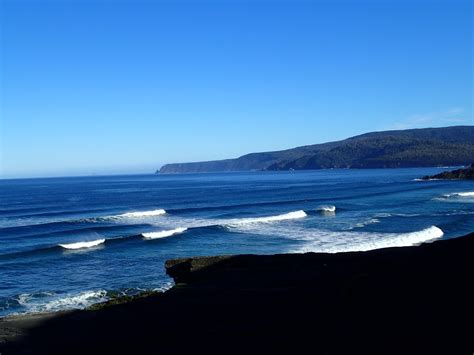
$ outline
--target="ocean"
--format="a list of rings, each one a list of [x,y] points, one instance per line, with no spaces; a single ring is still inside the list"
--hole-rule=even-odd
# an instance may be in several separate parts
[[[411,169],[336,170],[165,175],[136,175],[0,180],[0,316],[15,314],[81,308],[123,294],[134,294],[143,290],[165,290],[173,284],[165,273],[164,262],[169,259],[201,255],[294,253],[359,251],[386,247],[415,245],[440,239],[461,236],[474,231],[474,181],[418,181],[420,177],[446,170],[442,168]]]

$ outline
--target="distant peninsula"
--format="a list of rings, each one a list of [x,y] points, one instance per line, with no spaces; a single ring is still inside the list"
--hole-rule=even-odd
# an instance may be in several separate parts
[[[338,141],[298,147],[287,150],[247,154],[235,159],[199,162],[166,164],[156,172],[160,174],[214,172],[302,170],[338,168],[391,168],[414,167],[451,166],[464,166],[470,164],[474,156],[474,126],[454,126],[450,127],[417,129],[372,132]]]
[[[474,180],[474,163],[467,168],[463,169],[459,169],[451,171],[443,172],[442,173],[430,176],[425,176],[421,179],[423,180],[435,180],[439,179],[448,180],[456,179],[465,180]]]

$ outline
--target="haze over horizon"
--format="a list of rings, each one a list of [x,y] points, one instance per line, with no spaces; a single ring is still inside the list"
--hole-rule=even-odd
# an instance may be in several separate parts
[[[461,125],[472,125],[472,2],[468,1],[310,1],[237,1],[81,2],[47,1],[2,1],[1,130],[0,177],[52,176],[151,172],[166,163],[234,158],[250,152],[271,151],[343,139],[371,131]]]

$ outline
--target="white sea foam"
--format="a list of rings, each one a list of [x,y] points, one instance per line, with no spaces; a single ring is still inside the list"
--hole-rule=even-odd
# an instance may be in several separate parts
[[[21,294],[17,296],[16,301],[22,306],[27,307],[30,302],[35,299],[42,298],[50,297],[55,295],[54,293],[50,292],[37,292],[39,293],[31,294],[27,293]]]
[[[453,197],[456,198],[463,198],[468,197],[466,198],[474,197],[474,191],[468,191],[466,192],[460,192],[448,194],[444,195],[444,197],[449,198]]]
[[[77,249],[89,248],[97,246],[105,242],[105,239],[98,239],[100,240],[88,241],[80,242],[65,244],[60,244],[58,245],[66,249],[76,250]]]
[[[474,200],[474,191],[467,191],[463,192],[457,192],[445,194],[435,198],[433,200],[443,201],[450,202],[473,202]]]
[[[96,291],[85,291],[78,294],[50,301],[44,305],[44,309],[48,311],[59,309],[71,309],[84,308],[94,303],[105,301],[107,293],[105,290],[100,290]]]
[[[378,213],[374,216],[377,218],[387,218],[392,216],[393,215],[392,213],[380,212],[382,213]]]
[[[307,226],[297,225],[248,224],[235,227],[243,232],[272,237],[281,237],[295,241],[287,252],[325,252],[332,253],[354,251],[363,251],[391,247],[397,247],[417,245],[422,243],[441,238],[444,234],[442,230],[435,226],[431,226],[422,230],[405,233],[358,232],[350,230],[340,231],[332,231],[323,229],[309,228]]]
[[[82,309],[95,303],[107,301],[107,292],[104,290],[96,290],[94,291],[85,291],[75,294],[70,294],[62,296],[53,293],[43,292],[35,294],[22,294],[17,297],[17,302],[26,309],[26,312],[31,313],[47,312],[71,309]]]
[[[302,218],[306,217],[308,215],[302,210],[282,214],[269,216],[246,218],[217,218],[213,219],[181,217],[171,215],[165,219],[152,221],[150,223],[157,227],[165,229],[164,231],[141,233],[143,237],[148,239],[161,238],[180,233],[192,228],[201,228],[219,226],[229,228],[237,228],[243,230],[248,226],[250,229],[253,226],[261,224],[268,225],[277,222]],[[186,226],[178,228],[175,226]]]
[[[371,218],[367,220],[362,222],[357,223],[354,227],[357,228],[362,228],[368,225],[379,223],[380,223],[380,220],[376,218]]]
[[[142,236],[146,239],[156,239],[163,238],[171,236],[185,232],[188,229],[180,227],[172,230],[167,230],[155,232],[143,233],[142,232]]]
[[[375,244],[369,245],[370,248],[366,250],[372,249],[371,246],[382,247],[398,247],[416,245],[420,244],[424,242],[430,241],[441,238],[445,234],[442,230],[436,226],[431,226],[422,230],[406,233],[398,234],[394,233],[390,235],[390,237],[383,240],[379,241],[379,245]]]
[[[26,293],[18,295],[14,299],[22,308],[19,312],[11,313],[11,315],[26,313],[40,313],[76,309],[84,309],[94,304],[104,302],[110,299],[107,291],[102,289],[97,290],[88,290],[76,293],[61,294],[57,294],[53,292],[48,292]],[[153,288],[153,291],[166,291],[172,287],[174,283],[169,280],[159,287]],[[147,289],[136,288],[131,291],[146,291]],[[129,294],[126,292],[121,292],[121,294],[125,295]]]
[[[130,218],[134,218],[149,217],[162,215],[167,213],[164,209],[157,209],[155,210],[136,212],[130,212],[118,215],[117,217]]]
[[[277,223],[306,217],[308,215],[302,210],[278,215],[248,218],[220,219],[205,219],[185,218],[172,216],[159,223],[162,229],[165,225],[168,230],[142,234],[145,239],[147,235],[156,238],[160,238],[175,234],[177,224],[189,228],[196,228],[214,226],[225,226],[244,233],[249,233],[266,236],[287,238],[294,241],[288,252],[307,252],[307,251],[336,253],[337,252],[369,250],[397,246],[406,246],[415,245],[443,237],[443,232],[438,227],[432,226],[422,230],[405,233],[357,232],[352,230],[334,231],[313,228],[297,223]],[[381,213],[362,222],[366,225],[380,222],[380,218],[392,216],[388,213]]]
[[[30,294],[21,294],[17,297],[17,301],[20,305],[25,306],[29,303],[28,302],[32,297],[32,295]]]
[[[14,219],[10,218],[0,217],[0,228],[5,228],[25,226],[38,226],[51,223],[72,223],[76,222],[95,223],[107,220],[118,220],[128,218],[142,218],[158,216],[166,214],[166,210],[162,209],[157,209],[155,210],[136,212],[129,212],[117,215],[104,216],[97,213],[92,213],[89,217],[85,217],[77,219],[71,219],[70,217],[66,216],[47,217],[39,215],[40,216],[33,216],[19,217]]]
[[[324,206],[321,206],[317,208],[317,212],[318,211],[322,213],[335,213],[336,211],[336,206],[332,205],[328,205]]]
[[[442,230],[435,226],[431,226],[422,230],[406,233],[346,233],[332,232],[333,237],[338,238],[331,243],[325,244],[315,240],[294,251],[296,252],[326,252],[331,253],[355,251],[364,251],[392,247],[399,247],[412,246],[435,240],[440,238],[445,234]]]
[[[237,226],[250,224],[267,223],[276,222],[295,219],[303,218],[307,216],[306,212],[302,210],[297,210],[299,211],[295,211],[283,214],[271,216],[260,217],[246,218],[234,219],[226,221],[222,221],[224,225],[233,226]]]

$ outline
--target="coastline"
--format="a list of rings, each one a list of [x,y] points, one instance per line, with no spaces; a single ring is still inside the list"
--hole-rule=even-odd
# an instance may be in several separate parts
[[[362,252],[327,254],[321,253],[203,257],[169,260],[166,264],[167,273],[175,279],[176,285],[168,291],[84,310],[0,318],[0,353],[5,354],[62,354],[66,348],[68,353],[145,353],[151,350],[170,354],[205,351],[209,353],[274,352],[297,352],[312,347],[312,353],[336,354],[343,353],[470,353],[474,348],[472,319],[474,315],[471,286],[474,267],[474,233],[462,237],[423,244],[419,246],[381,249]]]
[[[440,173],[435,175],[422,177],[421,180],[427,181],[438,180],[473,180],[474,178],[474,164],[472,164],[466,168],[463,168],[455,170]]]

